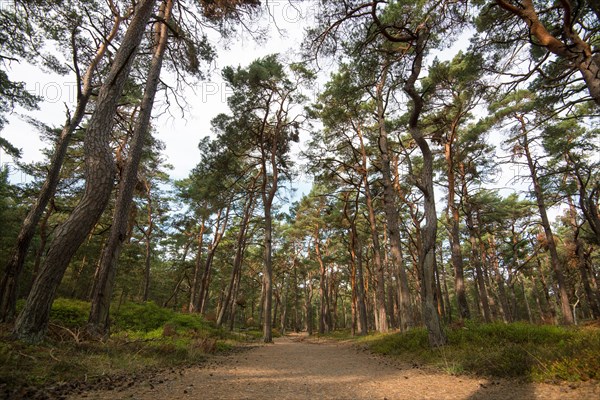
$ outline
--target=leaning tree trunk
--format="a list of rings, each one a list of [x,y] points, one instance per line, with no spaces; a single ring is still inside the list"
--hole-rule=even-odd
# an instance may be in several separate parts
[[[529,39],[538,46],[543,47],[566,63],[565,71],[570,70],[579,70],[590,95],[597,105],[600,105],[600,57],[592,48],[589,43],[584,40],[574,28],[573,15],[577,12],[570,1],[559,1],[554,10],[562,15],[563,26],[553,27],[546,27],[536,11],[534,2],[530,0],[519,2],[518,6],[509,0],[494,0],[499,6],[523,21],[527,25],[529,33]],[[593,9],[597,13],[598,6],[596,1],[589,1]]]
[[[543,192],[537,174],[537,169],[530,151],[526,128],[524,119],[519,116],[516,116],[521,126],[522,142],[533,185],[536,201],[540,215],[542,227],[543,227],[550,255],[551,264],[558,287],[560,304],[563,320],[563,324],[571,326],[574,322],[574,317],[570,305],[563,268],[560,262],[549,219],[547,215]]]
[[[129,27],[117,52],[108,75],[98,94],[97,105],[90,119],[84,141],[85,171],[86,183],[82,198],[66,221],[57,229],[43,265],[34,283],[24,307],[17,319],[14,330],[15,336],[21,339],[33,342],[42,340],[47,330],[50,309],[58,286],[71,259],[103,213],[112,191],[115,173],[115,169],[110,142],[110,138],[119,99],[137,53],[155,2],[154,0],[141,0]]]
[[[77,76],[79,83],[76,108],[74,114],[70,115],[57,140],[48,168],[48,174],[33,205],[22,224],[11,258],[5,269],[5,273],[0,284],[0,322],[12,320],[16,312],[16,305],[18,281],[24,265],[26,255],[38,224],[50,200],[54,195],[60,177],[60,173],[72,134],[81,122],[85,114],[86,107],[92,92],[92,79],[98,64],[105,54],[107,48],[118,32],[122,17],[116,16],[112,30],[98,49],[83,77]],[[74,55],[74,65],[78,60]],[[76,55],[75,44],[73,50]]]
[[[230,205],[228,205],[225,210],[225,216],[222,218],[223,209],[220,209],[217,214],[217,218],[215,227],[215,231],[212,243],[209,246],[205,263],[205,267],[202,276],[198,299],[198,307],[197,311],[204,316],[207,303],[208,303],[209,289],[211,279],[213,260],[228,223],[230,209]]]
[[[154,34],[155,49],[150,65],[140,112],[133,132],[129,149],[129,156],[124,173],[119,183],[118,194],[114,211],[112,224],[107,242],[102,252],[99,270],[91,300],[91,309],[88,321],[88,330],[93,333],[99,335],[107,334],[109,327],[109,316],[110,304],[118,260],[123,244],[127,236],[128,218],[133,198],[133,193],[138,181],[138,172],[144,144],[150,132],[150,119],[161,71],[163,59],[168,39],[167,24],[170,20],[173,0],[167,0],[162,6],[160,13],[165,22],[159,24]]]
[[[423,107],[423,99],[417,91],[415,85],[419,76],[425,51],[425,46],[428,36],[428,32],[425,28],[418,33],[414,53],[415,51],[411,74],[405,83],[404,90],[411,100],[413,107],[409,119],[408,128],[409,132],[421,151],[423,158],[423,168],[421,178],[418,186],[424,197],[424,209],[425,225],[422,231],[422,248],[419,255],[421,282],[422,314],[428,331],[429,343],[431,347],[437,347],[445,345],[447,341],[446,335],[442,328],[440,317],[438,313],[434,274],[436,261],[435,250],[437,231],[437,219],[433,183],[433,155],[426,140],[419,126],[419,120]]]

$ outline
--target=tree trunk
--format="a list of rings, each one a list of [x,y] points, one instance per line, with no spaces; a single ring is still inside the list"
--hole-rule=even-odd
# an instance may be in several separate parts
[[[521,144],[525,152],[538,208],[540,214],[541,222],[546,238],[552,266],[559,291],[558,295],[560,300],[560,304],[562,315],[562,322],[566,325],[573,325],[574,319],[569,300],[563,269],[559,259],[557,250],[549,220],[547,215],[543,192],[538,179],[536,166],[530,151],[525,122],[521,116],[516,116],[521,126],[521,131],[522,137]]]
[[[306,316],[305,327],[308,335],[313,335],[313,322],[312,299],[312,277],[309,272],[307,279],[308,284],[305,287],[305,312]]]
[[[148,301],[150,289],[151,269],[152,244],[151,240],[154,226],[153,221],[152,204],[151,189],[150,185],[146,180],[145,184],[147,199],[146,210],[147,208],[147,219],[148,227],[143,232],[145,243],[145,251],[144,274],[144,287],[142,299],[143,302]]]
[[[351,218],[348,211],[349,202],[348,201],[349,191],[347,194],[344,203],[344,209],[343,211],[345,219],[349,222],[349,232],[350,240],[348,248],[350,256],[351,267],[352,297],[352,312],[353,316],[352,329],[352,335],[355,335],[355,323],[360,335],[366,335],[368,332],[367,317],[367,313],[365,301],[365,294],[364,277],[362,265],[362,250],[357,230],[356,223],[359,209],[360,183],[356,189],[356,196],[353,203],[354,207],[354,211]]]
[[[284,274],[283,282],[282,287],[282,294],[280,319],[281,335],[285,335],[287,326],[286,322],[287,320],[288,302],[290,281],[290,277]],[[295,259],[292,259],[292,265],[294,265],[296,261]]]
[[[275,157],[275,152],[271,153],[271,166],[273,170],[273,174],[271,182],[271,187],[267,190],[267,185],[268,175],[266,167],[266,162],[263,156],[263,164],[262,173],[263,177],[262,188],[262,194],[264,210],[264,257],[263,280],[265,296],[262,306],[263,312],[263,341],[266,343],[272,343],[272,306],[273,286],[272,277],[273,273],[272,258],[272,216],[271,212],[272,204],[277,188],[277,169]]]
[[[376,300],[375,304],[376,322],[376,329],[380,332],[387,332],[388,328],[387,323],[387,315],[385,305],[385,275],[384,266],[381,257],[381,247],[379,239],[379,232],[377,227],[373,201],[371,194],[368,180],[367,159],[366,151],[363,140],[361,129],[357,130],[360,142],[362,159],[362,167],[361,171],[363,183],[369,222],[373,246],[373,260],[376,271]]]
[[[118,32],[122,20],[120,16],[115,16],[115,21],[111,31],[104,41],[98,48],[95,55],[83,76],[77,75],[78,84],[77,103],[73,116],[69,114],[66,122],[56,142],[48,168],[48,174],[35,201],[24,220],[16,240],[15,246],[10,259],[5,268],[5,273],[0,284],[0,322],[5,322],[13,319],[16,313],[16,306],[18,282],[23,269],[26,255],[38,224],[49,202],[54,195],[60,178],[60,173],[72,134],[82,121],[92,92],[92,79],[97,66],[105,54],[108,47]],[[75,39],[73,36],[72,40],[74,56],[74,66],[78,69],[76,51]]]
[[[411,136],[415,141],[421,151],[423,158],[423,168],[420,181],[418,186],[424,197],[424,209],[425,225],[422,231],[422,250],[419,255],[421,289],[422,313],[424,321],[427,327],[430,346],[435,348],[447,344],[447,337],[443,330],[437,308],[437,304],[434,275],[436,264],[435,250],[437,233],[437,219],[433,183],[433,154],[419,127],[419,120],[423,107],[423,99],[416,89],[415,85],[420,74],[423,58],[425,54],[425,45],[429,35],[427,29],[419,31],[415,45],[412,72],[404,85],[404,90],[412,101],[412,108],[409,118],[408,129]]]
[[[448,232],[451,251],[451,259],[454,270],[455,290],[460,319],[470,319],[470,312],[466,295],[464,279],[464,273],[463,258],[461,246],[459,224],[460,222],[459,209],[455,202],[456,186],[456,180],[454,170],[454,163],[452,151],[453,138],[445,143],[445,155],[448,184],[447,215],[447,219],[449,223]]]
[[[509,307],[506,293],[505,284],[504,278],[500,270],[496,247],[495,239],[495,235],[489,235],[488,241],[490,246],[490,250],[492,258],[492,266],[496,282],[498,289],[498,296],[501,307],[502,314],[504,322],[513,322]]]
[[[231,309],[229,317],[229,330],[233,332],[236,315],[237,307],[238,301],[237,303],[240,282],[241,276],[241,268],[239,268],[236,277],[235,275],[234,286],[232,295],[234,301],[231,302]],[[242,257],[245,250],[245,247],[242,250]],[[251,303],[254,304],[254,299]],[[244,245],[245,246],[245,242]]]
[[[434,273],[434,277],[436,289],[436,295],[438,306],[438,314],[443,317],[446,314],[445,311],[444,297],[442,296],[441,282],[438,265],[436,262]]]
[[[390,156],[390,151],[388,147],[388,136],[385,124],[385,115],[384,96],[383,92],[387,78],[389,69],[389,64],[385,64],[383,68],[380,81],[377,86],[376,92],[377,116],[377,122],[379,134],[379,148],[381,155],[381,168],[383,188],[384,211],[387,219],[387,230],[389,237],[390,249],[394,263],[399,273],[400,282],[399,283],[400,302],[399,306],[400,312],[400,325],[401,331],[405,331],[409,328],[413,326],[410,310],[410,306],[411,302],[407,276],[402,257],[401,244],[399,228],[399,217],[397,207],[397,202],[396,193],[393,187]]]
[[[477,239],[480,235],[479,230],[475,228],[471,209],[466,214],[467,225],[469,232],[469,238],[471,246],[471,258],[472,266],[475,267],[477,288],[479,293],[479,298],[482,305],[482,309],[485,322],[489,323],[492,320],[490,307],[488,299],[488,295],[482,268],[482,261],[483,254],[480,253],[478,249],[479,248]],[[466,192],[462,195],[465,196]]]
[[[263,341],[266,343],[272,343],[272,284],[272,224],[271,209],[270,204],[265,206],[264,214],[265,222],[265,234],[264,243],[265,247],[264,260],[264,266],[263,277],[265,289],[265,297],[263,305]]]
[[[534,323],[533,320],[531,309],[529,303],[529,301],[527,297],[526,290],[523,280],[521,278],[521,287],[523,292],[524,302],[526,309],[529,323],[532,324]]]
[[[300,322],[301,318],[300,311],[301,311],[300,304],[300,297],[298,291],[299,286],[298,277],[298,270],[297,264],[298,263],[294,262],[293,267],[293,276],[294,298],[294,331],[299,333],[301,329]],[[296,260],[296,255],[294,259]]]
[[[212,265],[216,251],[220,243],[228,224],[230,205],[228,205],[225,211],[225,215],[222,219],[221,216],[223,211],[221,208],[217,214],[217,218],[213,240],[209,247],[205,263],[205,267],[202,276],[198,298],[199,304],[198,311],[202,314],[204,314],[207,305],[209,292],[210,278],[212,269]]]
[[[189,313],[199,312],[199,293],[201,277],[202,254],[202,250],[204,234],[206,228],[205,223],[205,217],[203,216],[200,223],[200,230],[198,234],[198,248],[196,253],[196,257],[190,290],[190,296],[188,308]]]
[[[447,305],[446,310],[446,322],[450,324],[453,320],[451,303],[450,302],[449,292],[448,288],[446,272],[446,268],[442,266],[441,270],[442,272],[442,276],[441,278],[443,282],[444,292],[444,297]]]
[[[32,272],[32,282],[34,281],[39,271],[40,266],[45,252],[47,241],[49,236],[47,223],[50,217],[55,209],[53,202],[54,201],[50,201],[50,207],[47,208],[46,213],[44,217],[41,221],[39,225],[39,236],[40,238],[39,247],[36,252],[34,264]]]
[[[559,2],[555,10],[563,13],[563,26],[552,27],[556,32],[560,32],[560,36],[554,36],[539,18],[533,1],[519,2],[518,6],[507,0],[494,0],[498,5],[523,21],[528,27],[530,36],[529,40],[535,40],[537,46],[545,47],[548,51],[567,62],[569,68],[579,70],[591,96],[598,106],[600,103],[600,57],[595,53],[587,42],[582,39],[574,29],[571,16],[577,12],[569,1]],[[593,10],[598,11],[597,3],[589,2],[594,4]],[[562,42],[563,37],[570,40]]]
[[[130,25],[116,54],[109,73],[99,92],[97,106],[90,119],[84,141],[85,171],[86,181],[83,196],[69,217],[56,231],[45,260],[31,290],[26,303],[16,322],[14,329],[15,336],[26,341],[34,342],[42,340],[46,333],[50,309],[58,286],[71,259],[103,213],[112,191],[115,172],[114,160],[110,146],[110,136],[119,99],[128,76],[154,5],[155,0],[143,0],[139,3]]]
[[[221,326],[225,315],[225,311],[228,309],[232,299],[232,294],[235,281],[241,267],[243,256],[243,250],[245,249],[246,233],[247,228],[254,204],[254,191],[252,187],[247,198],[237,239],[236,251],[235,253],[230,281],[224,302],[216,322],[217,326]]]
[[[154,51],[148,72],[144,94],[140,108],[140,112],[130,141],[129,154],[124,173],[119,184],[118,193],[108,240],[102,252],[99,270],[91,300],[91,308],[88,323],[88,331],[101,335],[108,333],[109,325],[110,302],[112,295],[115,275],[122,246],[127,236],[130,209],[132,203],[134,190],[138,182],[138,171],[144,145],[150,132],[150,119],[162,67],[163,59],[168,39],[168,29],[167,25],[170,20],[173,0],[167,0],[161,7],[160,16],[166,21],[158,25],[153,39]]]
[[[319,264],[319,269],[320,273],[319,278],[319,288],[320,302],[319,323],[318,328],[320,334],[328,333],[330,329],[328,314],[329,316],[329,303],[327,285],[327,273],[325,265],[323,261],[320,249],[319,227],[317,223],[313,236],[315,252],[316,257]]]
[[[362,249],[360,241],[356,232],[356,228],[354,225],[354,237],[354,246],[356,254],[356,265],[357,287],[358,319],[360,323],[359,329],[360,335],[366,335],[368,332],[368,315],[366,303],[365,286],[364,281]]]
[[[549,318],[551,324],[556,324],[556,308],[553,303],[551,298],[545,276],[542,268],[542,264],[539,258],[537,260],[538,265],[538,269],[542,286],[544,296],[547,307]]]
[[[569,195],[568,200],[570,215],[570,223],[573,235],[573,240],[575,243],[575,253],[576,263],[581,277],[581,281],[589,308],[594,319],[600,319],[600,306],[593,290],[590,284],[590,280],[588,276],[587,265],[583,240],[579,237],[580,233],[580,227],[577,221],[577,213],[573,201]]]

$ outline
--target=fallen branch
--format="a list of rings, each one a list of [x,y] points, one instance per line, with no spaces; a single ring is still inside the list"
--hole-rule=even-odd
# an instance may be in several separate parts
[[[81,343],[80,337],[81,333],[79,330],[75,331],[75,332],[68,328],[57,324],[51,323],[49,323],[49,325],[62,329],[69,333],[73,338],[77,344]]]

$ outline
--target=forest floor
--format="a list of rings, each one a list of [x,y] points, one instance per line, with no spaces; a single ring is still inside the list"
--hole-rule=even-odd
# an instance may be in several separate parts
[[[596,382],[568,383],[556,385],[497,379],[488,379],[469,376],[453,376],[432,368],[404,363],[400,360],[373,354],[365,348],[350,343],[297,335],[276,338],[274,344],[248,346],[247,350],[224,355],[217,355],[202,366],[171,370],[140,378],[107,390],[79,392],[68,399],[96,399],[101,400],[126,399],[149,400],[201,399],[205,400],[216,399],[275,399],[279,400],[296,399],[471,399],[600,399],[600,384]]]

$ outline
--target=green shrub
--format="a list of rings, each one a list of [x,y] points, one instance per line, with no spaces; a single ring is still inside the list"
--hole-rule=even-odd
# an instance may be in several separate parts
[[[366,344],[374,352],[386,355],[401,356],[403,360],[429,364],[451,373],[470,373],[487,376],[504,377],[518,377],[533,381],[558,380],[576,381],[600,378],[600,330],[596,329],[550,326],[540,326],[523,323],[504,324],[500,323],[485,324],[467,323],[465,326],[448,330],[449,345],[436,349],[429,349],[426,329],[413,329],[405,333],[377,334],[357,339]]]
[[[128,303],[124,304],[117,310],[113,313],[114,325],[115,330],[124,330],[146,332],[152,331],[163,327],[169,320],[173,316],[174,312],[170,310],[160,307],[153,302],[139,303]]]
[[[428,338],[427,331],[423,328],[414,328],[404,333],[390,334],[378,334],[366,337],[362,340],[367,342],[370,349],[377,353],[387,355],[400,355],[409,353],[413,353],[417,354],[423,352],[429,351]]]
[[[86,325],[88,320],[90,309],[90,303],[78,300],[59,298],[53,302],[50,314],[50,320],[51,322],[61,326],[72,328],[82,327]]]
[[[196,330],[198,331],[208,329],[208,327],[200,315],[196,314],[185,314],[177,313],[173,312],[173,316],[166,322],[177,330],[181,329],[188,330]]]

